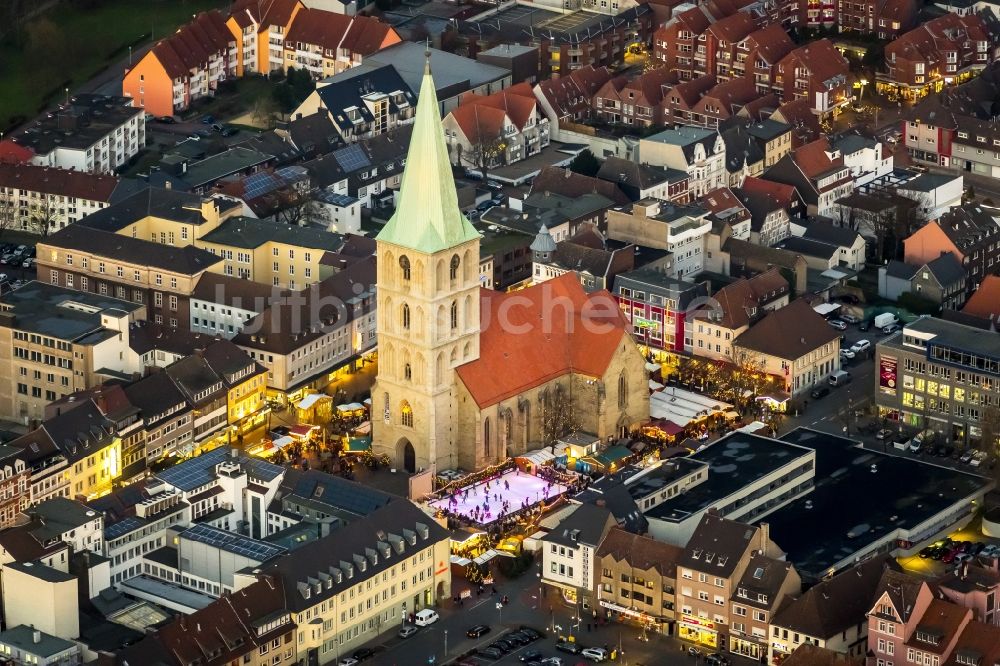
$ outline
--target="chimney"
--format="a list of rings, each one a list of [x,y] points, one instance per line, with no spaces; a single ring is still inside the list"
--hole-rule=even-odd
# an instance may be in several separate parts
[[[38,629],[33,629],[32,636],[32,640],[34,644],[39,644],[41,641],[41,633]]]
[[[759,524],[759,529],[760,549],[761,553],[766,555],[768,551],[768,543],[770,539],[769,527],[769,523],[763,522]]]

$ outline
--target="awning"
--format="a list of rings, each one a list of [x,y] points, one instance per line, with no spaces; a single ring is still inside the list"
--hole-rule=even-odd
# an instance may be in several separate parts
[[[548,448],[532,451],[515,457],[526,461],[536,465],[542,465],[553,460],[557,456]]]
[[[492,549],[490,549],[481,555],[477,557],[473,560],[476,564],[484,564],[488,562],[498,555],[498,552]]]
[[[829,303],[823,303],[813,307],[814,311],[823,316],[825,316],[841,308],[841,304]]]
[[[342,413],[359,411],[364,409],[364,405],[360,403],[354,402],[352,403],[342,404],[337,406],[337,410]]]
[[[364,421],[357,428],[353,429],[356,434],[365,435],[370,434],[372,426],[370,421]]]
[[[276,449],[281,449],[288,446],[294,442],[293,437],[285,436],[273,441],[271,448]]]
[[[737,412],[733,410],[728,410],[722,415],[728,419],[735,419],[740,418],[741,415]]]
[[[751,423],[740,428],[736,429],[736,431],[750,434],[754,434],[762,430],[765,430],[769,427],[764,423],[759,421],[755,421]]]
[[[675,436],[683,432],[684,428],[671,421],[664,419],[656,419],[650,423],[650,426],[659,430],[670,436]]]
[[[351,452],[361,452],[370,450],[372,445],[372,441],[371,437],[351,437],[348,441],[344,451]]]
[[[450,560],[451,564],[455,564],[461,566],[466,566],[473,561],[467,558],[455,555],[451,555]]]
[[[658,390],[664,388],[664,385],[650,378],[648,385],[650,390]]]
[[[645,364],[646,371],[653,372],[661,369],[661,366],[658,364],[649,362]]]
[[[299,424],[289,427],[289,433],[290,435],[301,438],[307,438],[313,430],[318,430],[320,426],[303,424]]]
[[[322,400],[329,397],[324,394],[318,393],[314,393],[304,397],[296,406],[300,409],[309,409]]]

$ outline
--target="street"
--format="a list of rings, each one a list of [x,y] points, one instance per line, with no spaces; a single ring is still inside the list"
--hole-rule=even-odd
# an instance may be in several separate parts
[[[402,639],[391,631],[365,645],[379,650],[372,662],[384,666],[408,666],[416,664],[447,664],[495,641],[508,631],[526,625],[544,634],[544,638],[515,650],[496,661],[480,656],[469,657],[469,663],[507,665],[520,664],[519,655],[530,650],[538,650],[546,656],[561,656],[565,664],[587,663],[584,658],[555,651],[555,645],[560,635],[568,636],[574,624],[575,608],[566,605],[554,590],[542,588],[543,598],[539,605],[538,563],[518,579],[497,581],[498,594],[509,595],[510,603],[498,610],[496,596],[491,595],[488,587],[482,597],[477,597],[475,588],[461,609],[447,599],[436,609],[442,619],[427,627],[422,627],[410,638]],[[642,640],[642,630],[636,626],[622,624],[592,625],[588,631],[588,610],[577,628],[573,628],[578,643],[585,647],[603,647],[623,651],[615,663],[651,666],[691,666],[699,661],[687,653],[688,644],[673,638],[648,633],[648,640]],[[490,632],[479,638],[467,638],[466,631],[477,623],[491,627]],[[728,654],[732,666],[750,666],[757,662]],[[453,594],[468,584],[456,578],[453,582]]]

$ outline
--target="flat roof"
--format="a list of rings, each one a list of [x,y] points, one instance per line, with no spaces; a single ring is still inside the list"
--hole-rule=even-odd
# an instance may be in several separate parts
[[[921,337],[934,336],[927,340],[927,344],[953,348],[993,358],[1000,358],[1000,335],[984,335],[981,329],[933,317],[923,317],[904,325],[904,336],[897,336],[881,341],[878,346],[888,348],[900,348],[915,354],[926,355],[926,350],[903,344],[903,338],[908,330],[927,335]]]
[[[771,537],[804,576],[820,578],[840,562],[864,553],[872,544],[899,529],[911,529],[955,505],[966,502],[969,496],[986,489],[992,482],[987,479],[907,457],[901,457],[860,448],[854,440],[803,428],[785,434],[780,440],[816,450],[816,471],[813,491],[771,514],[763,521],[769,524]]]
[[[679,523],[699,513],[786,465],[811,453],[809,449],[792,443],[737,431],[723,437],[693,454],[687,459],[707,464],[709,469],[707,479],[676,496],[654,507],[645,513],[646,517]]]
[[[0,633],[0,643],[17,648],[26,653],[46,658],[54,656],[62,652],[72,650],[77,647],[75,643],[43,632],[39,632],[39,639],[35,641],[34,636],[35,630],[33,626],[19,625]]]
[[[211,546],[227,552],[245,557],[259,562],[263,562],[283,554],[288,551],[285,547],[265,542],[246,536],[216,528],[206,524],[197,524],[180,533],[181,538]]]
[[[102,329],[101,314],[108,313],[117,316],[134,312],[143,306],[100,294],[78,291],[38,281],[31,281],[18,289],[7,293],[0,300],[0,307],[5,312],[13,315],[13,319],[3,324],[11,328],[67,341],[98,342],[100,337],[88,341],[83,338]]]
[[[653,469],[646,474],[638,475],[632,480],[626,481],[626,488],[633,499],[637,500],[647,497],[674,482],[699,470],[705,469],[707,465],[704,461],[684,457],[680,457],[663,461]]]
[[[272,242],[310,249],[318,249],[336,252],[343,247],[344,241],[341,235],[330,231],[294,226],[275,221],[239,216],[224,221],[218,227],[202,237],[202,242],[241,248],[254,249],[268,242]]]

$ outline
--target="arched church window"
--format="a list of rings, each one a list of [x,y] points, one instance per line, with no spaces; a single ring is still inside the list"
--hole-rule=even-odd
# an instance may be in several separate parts
[[[402,309],[402,324],[403,328],[408,330],[410,327],[410,310],[408,304],[403,304]]]
[[[457,254],[451,258],[450,269],[450,280],[455,281],[457,278],[460,265],[460,260]]]
[[[483,444],[483,449],[484,457],[488,458],[490,455],[490,420],[488,416],[484,421]]]
[[[456,301],[453,301],[451,305],[450,312],[450,323],[453,330],[458,328],[458,306]]]
[[[407,381],[412,379],[412,368],[410,363],[406,363],[404,366],[404,377]]]
[[[409,281],[411,278],[411,267],[410,262],[407,256],[404,255],[399,258],[399,264],[401,269],[402,279],[405,281]]]
[[[401,407],[401,425],[408,427],[413,427],[413,411],[408,402],[404,401]]]
[[[628,397],[627,393],[628,391],[627,378],[624,372],[622,372],[619,377],[618,382],[618,407],[623,408],[627,406],[628,401]]]

